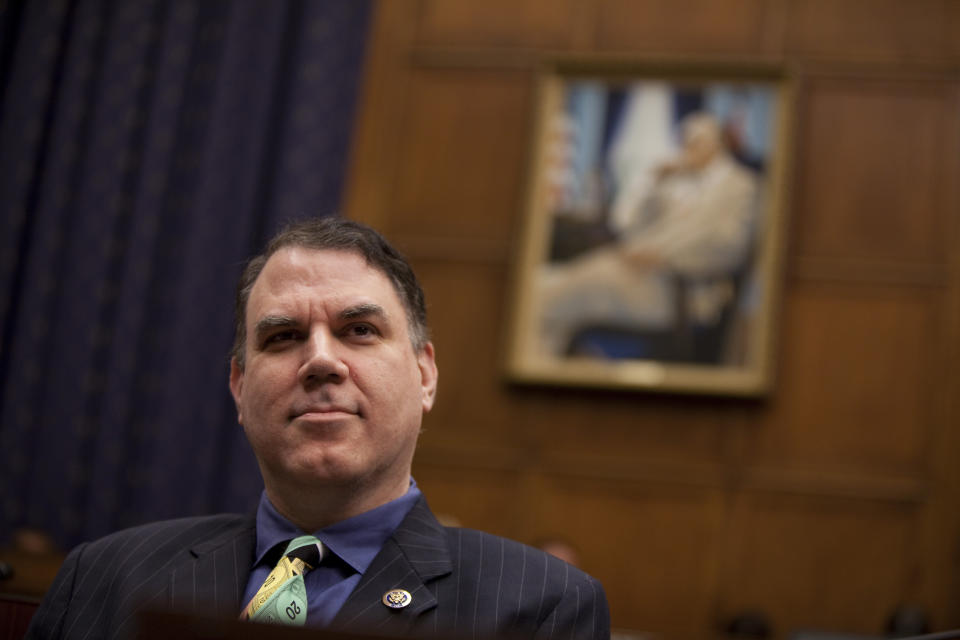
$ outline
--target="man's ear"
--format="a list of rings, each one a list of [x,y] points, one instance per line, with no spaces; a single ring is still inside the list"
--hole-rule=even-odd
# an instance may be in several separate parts
[[[241,409],[241,401],[240,403],[244,376],[244,372],[239,365],[236,358],[232,357],[230,365],[230,372],[229,387],[234,400],[237,413],[237,419],[240,424],[244,423]]]
[[[438,369],[435,360],[434,348],[431,342],[427,342],[418,354],[418,366],[421,374],[422,406],[424,412],[429,412],[433,406],[436,394],[438,379]]]

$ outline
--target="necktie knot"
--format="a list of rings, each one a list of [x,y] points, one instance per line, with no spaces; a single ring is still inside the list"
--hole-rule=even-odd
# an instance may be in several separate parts
[[[241,619],[303,626],[306,620],[307,606],[307,597],[303,574],[317,566],[322,558],[325,549],[320,541],[313,536],[306,535],[291,540],[286,547],[280,560],[271,572],[241,615]]]
[[[291,540],[284,552],[284,556],[292,560],[297,559],[301,560],[304,564],[307,570],[315,568],[319,563],[324,553],[324,548],[321,542],[313,536],[305,535]]]

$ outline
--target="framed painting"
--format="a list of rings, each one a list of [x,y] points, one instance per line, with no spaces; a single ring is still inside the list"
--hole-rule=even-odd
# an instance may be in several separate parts
[[[779,69],[759,65],[573,61],[553,62],[541,76],[527,200],[513,283],[507,369],[511,380],[528,383],[647,389],[708,394],[762,395],[770,388],[785,211],[791,99],[789,78]]]

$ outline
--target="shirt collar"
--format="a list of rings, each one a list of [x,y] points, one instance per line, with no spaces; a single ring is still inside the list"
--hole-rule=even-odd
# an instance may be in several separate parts
[[[386,541],[393,533],[422,494],[411,477],[409,489],[403,496],[370,510],[311,533],[340,558],[361,574],[365,571]],[[270,550],[280,544],[305,533],[280,514],[263,491],[257,511],[256,522],[257,537],[255,566],[262,563]]]

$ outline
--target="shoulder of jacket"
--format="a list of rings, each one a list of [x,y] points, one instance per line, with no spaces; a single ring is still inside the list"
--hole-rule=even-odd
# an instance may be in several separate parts
[[[255,527],[255,521],[252,515],[232,514],[216,514],[218,515],[196,516],[149,522],[113,532],[95,540],[79,545],[86,548],[88,553],[101,547],[110,547],[132,539],[142,539],[155,536],[165,540],[174,537],[202,538],[214,532]]]
[[[597,580],[582,570],[540,549],[512,539],[469,528],[445,527],[452,548],[460,548],[461,552],[475,554],[480,548],[485,553],[502,554],[507,558],[515,559],[523,558],[530,569],[539,568],[546,574],[557,577],[564,576],[566,582],[572,585],[579,583],[598,584]]]

